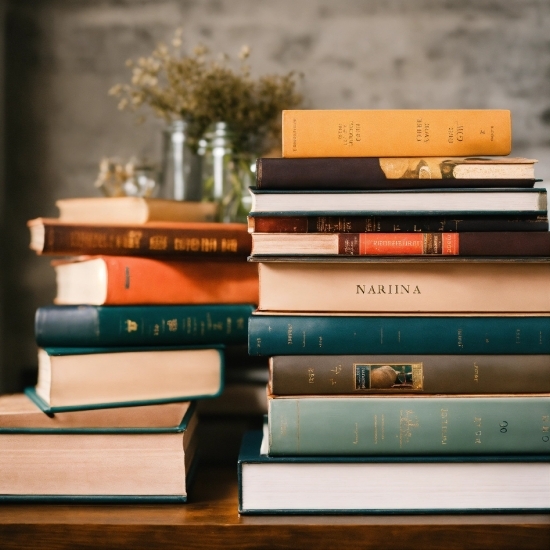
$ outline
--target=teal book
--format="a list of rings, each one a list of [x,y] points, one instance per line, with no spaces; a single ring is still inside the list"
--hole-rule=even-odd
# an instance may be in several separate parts
[[[36,387],[27,389],[26,393],[43,410],[48,413],[93,409],[123,407],[159,403],[166,403],[220,396],[224,383],[224,356],[222,347],[198,347],[194,348],[160,347],[130,348],[52,348],[38,349],[38,381]]]
[[[303,315],[252,315],[249,321],[249,354],[271,356],[278,355],[393,354],[550,354],[550,316],[376,316]]]
[[[550,509],[550,455],[528,455],[421,457],[296,457],[275,457],[267,455],[261,430],[245,433],[238,461],[239,499],[239,512],[245,514],[360,514],[431,513],[546,512]]]
[[[247,320],[255,307],[248,304],[208,304],[210,305],[92,306],[88,305],[68,306],[50,306],[38,308],[35,317],[35,334],[38,347],[96,347],[119,346],[177,346],[219,344],[229,345],[247,343]]]
[[[389,396],[298,396],[288,397],[268,396],[269,442],[269,454],[275,456],[414,456],[536,454],[550,454],[550,393],[525,396],[517,394],[512,396],[444,396]]]
[[[188,485],[197,463],[197,433],[198,417],[195,404],[191,402],[60,413],[52,416],[46,415],[23,394],[0,396],[0,501],[75,502],[166,502],[171,503],[186,502]]]

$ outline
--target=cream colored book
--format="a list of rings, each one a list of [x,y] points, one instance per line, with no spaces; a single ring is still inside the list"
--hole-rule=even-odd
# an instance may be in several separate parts
[[[140,224],[158,221],[173,221],[198,222],[215,221],[216,207],[215,203],[142,198],[138,197],[92,197],[88,198],[77,198],[57,200],[56,204],[59,210],[59,221],[74,223],[121,224]]]
[[[530,260],[516,261],[497,260],[455,261],[449,258],[438,261],[353,260],[336,262],[294,261],[259,263],[260,292],[259,311],[359,313],[492,313],[496,314],[517,313],[550,313],[550,262]]]
[[[39,349],[38,356],[39,372],[35,392],[43,409],[52,412],[184,401],[192,399],[217,396],[223,390],[223,353],[220,348],[151,348],[55,348]]]
[[[197,445],[196,432],[198,418],[193,405],[188,402],[182,403],[74,412],[62,412],[49,417],[23,394],[0,396],[0,500],[75,501],[108,501],[119,500],[136,502],[150,500],[185,501],[187,494],[186,479],[192,467]]]

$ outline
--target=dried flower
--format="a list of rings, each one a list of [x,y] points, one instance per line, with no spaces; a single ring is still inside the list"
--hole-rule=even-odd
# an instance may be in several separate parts
[[[250,67],[246,62],[252,52],[248,46],[243,46],[239,54],[238,70],[232,69],[230,57],[224,54],[216,59],[211,57],[208,49],[202,44],[197,45],[189,56],[180,53],[182,29],[177,29],[170,48],[160,43],[150,56],[126,63],[132,72],[130,84],[119,84],[112,87],[108,93],[119,98],[119,109],[135,111],[146,105],[158,116],[168,121],[180,119],[188,122],[191,138],[197,142],[211,123],[223,121],[229,125],[235,135],[235,146],[242,151],[260,154],[280,140],[280,116],[282,110],[296,107],[301,101],[301,96],[296,90],[297,75],[293,72],[283,75],[266,75],[255,79],[250,76]]]

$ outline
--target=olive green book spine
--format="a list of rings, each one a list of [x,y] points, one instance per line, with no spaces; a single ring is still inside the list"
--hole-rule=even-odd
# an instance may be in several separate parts
[[[269,454],[275,456],[392,456],[497,455],[512,454],[527,455],[548,454],[550,450],[550,394],[527,396],[461,396],[457,397],[439,396],[338,396],[268,397],[269,441]]]
[[[286,395],[370,394],[374,393],[389,394],[434,394],[438,393],[453,394],[550,393],[550,355],[453,355],[333,355],[274,356],[270,360],[270,387],[273,394]]]

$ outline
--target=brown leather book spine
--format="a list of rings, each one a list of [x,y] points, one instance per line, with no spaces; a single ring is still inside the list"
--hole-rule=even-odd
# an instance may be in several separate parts
[[[550,232],[489,232],[485,233],[479,232],[473,232],[469,233],[460,233],[459,238],[460,256],[525,256],[550,257]]]
[[[243,224],[243,230],[224,230],[220,223],[220,228],[183,228],[136,226],[104,226],[51,223],[44,219],[44,243],[42,254],[53,255],[97,255],[164,256],[206,257],[244,257],[251,253],[251,238]]]
[[[411,393],[479,394],[512,393],[537,393],[550,391],[550,357],[546,355],[408,355],[333,355],[304,355],[300,356],[278,356],[270,358],[270,388],[274,395],[317,395],[388,393],[392,394]]]
[[[377,233],[448,232],[494,232],[499,231],[548,232],[548,219],[543,217],[520,217],[490,216],[478,217],[474,216],[457,218],[436,216],[350,216],[346,217],[326,216],[301,216],[293,217],[258,216],[249,218],[249,232],[254,233]]]
[[[453,177],[442,177],[440,167],[438,177],[425,177],[422,171],[427,165],[422,158],[411,159],[402,169],[400,173],[389,177],[381,166],[380,158],[366,157],[337,158],[261,158],[257,159],[256,184],[257,189],[276,190],[367,190],[437,188],[472,188],[533,187],[536,181],[532,178],[518,179],[482,178],[457,179]]]

